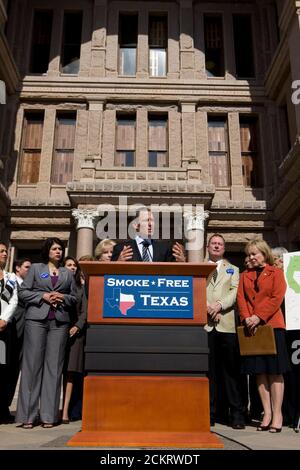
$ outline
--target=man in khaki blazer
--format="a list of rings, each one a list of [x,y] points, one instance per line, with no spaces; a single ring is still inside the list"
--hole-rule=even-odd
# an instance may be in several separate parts
[[[225,248],[225,241],[222,235],[215,234],[210,237],[207,247],[209,258],[209,262],[213,262],[217,264],[217,268],[208,280],[207,289],[207,307],[208,321],[204,328],[208,332],[209,358],[210,404],[211,425],[214,425],[216,408],[217,386],[222,380],[222,387],[225,391],[226,397],[223,397],[226,405],[226,401],[230,410],[231,425],[235,429],[244,429],[244,410],[241,387],[241,379],[239,367],[239,352],[236,332],[235,311],[235,305],[237,292],[239,281],[239,269],[224,258]]]

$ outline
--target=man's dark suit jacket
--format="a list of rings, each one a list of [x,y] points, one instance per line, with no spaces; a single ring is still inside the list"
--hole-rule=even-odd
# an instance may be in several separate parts
[[[153,262],[174,262],[175,259],[172,253],[172,247],[169,241],[156,240],[152,240],[153,252]],[[117,261],[120,254],[124,247],[124,246],[128,246],[132,247],[133,251],[133,255],[132,259],[127,261],[143,261],[138,247],[136,241],[131,239],[126,241],[118,243],[114,248],[111,260],[113,261]]]

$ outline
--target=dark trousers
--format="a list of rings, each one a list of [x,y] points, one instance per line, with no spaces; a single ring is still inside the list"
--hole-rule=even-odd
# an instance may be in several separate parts
[[[12,346],[12,338],[11,325],[9,322],[4,331],[0,333],[0,337],[1,341],[5,344],[5,364],[0,364],[0,422],[5,419],[9,416],[10,394],[10,370],[11,364]]]
[[[23,334],[19,334],[16,327],[16,323],[12,320],[11,327],[11,344],[12,344],[10,361],[8,369],[8,402],[10,406],[13,400],[20,371],[22,357],[23,341]]]
[[[210,383],[210,412],[212,420],[223,414],[223,416],[230,412],[230,419],[232,424],[243,424],[245,419],[245,407],[243,403],[242,395],[243,381],[246,379],[240,373],[240,358],[236,333],[221,333],[214,329],[208,333],[209,357],[209,371],[208,375]],[[221,389],[222,391],[222,403],[218,402],[217,398]]]

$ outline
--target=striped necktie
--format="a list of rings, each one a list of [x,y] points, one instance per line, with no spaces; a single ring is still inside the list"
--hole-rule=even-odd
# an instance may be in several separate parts
[[[214,271],[212,276],[215,284],[216,281],[218,276],[218,272],[216,268],[215,271]]]
[[[143,262],[149,262],[151,261],[149,252],[148,247],[149,249],[150,242],[147,240],[145,240],[141,243],[143,244],[142,257]]]

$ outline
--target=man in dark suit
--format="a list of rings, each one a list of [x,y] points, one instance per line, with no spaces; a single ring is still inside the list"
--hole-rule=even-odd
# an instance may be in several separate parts
[[[169,241],[153,240],[152,238],[154,231],[154,218],[151,209],[143,208],[138,211],[137,217],[133,223],[136,234],[135,238],[127,240],[116,245],[114,248],[111,260],[114,261],[129,261],[160,262],[172,262],[177,261],[186,262],[183,246],[177,242],[172,247]]]
[[[18,297],[18,305],[11,323],[12,347],[12,351],[11,362],[9,368],[9,405],[12,402],[14,395],[19,375],[23,349],[23,342],[25,318],[25,305]],[[26,276],[31,265],[31,261],[27,258],[22,258],[13,262],[13,271],[16,275],[17,285],[17,289],[19,290]]]

